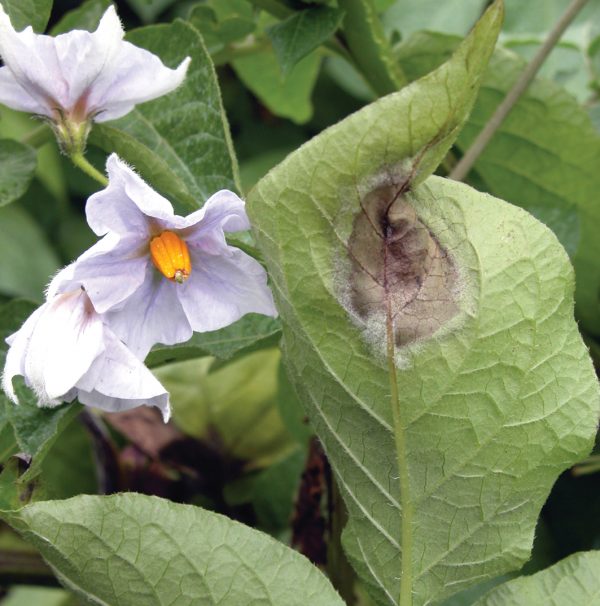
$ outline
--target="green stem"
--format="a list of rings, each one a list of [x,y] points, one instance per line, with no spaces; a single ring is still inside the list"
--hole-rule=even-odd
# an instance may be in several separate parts
[[[37,149],[41,147],[53,139],[53,133],[50,127],[46,124],[41,124],[24,135],[20,140],[21,143],[28,145]]]
[[[459,181],[464,180],[476,161],[487,146],[500,126],[523,94],[527,89],[548,56],[560,39],[565,30],[589,0],[573,0],[550,32],[548,36],[534,57],[510,90],[480,133],[450,174],[449,178]]]
[[[386,320],[387,346],[387,358],[390,383],[391,404],[392,410],[400,489],[401,521],[401,568],[399,606],[412,606],[412,595],[413,575],[412,562],[413,540],[412,529],[413,509],[410,497],[410,482],[407,455],[407,447],[405,437],[405,429],[401,413],[395,359],[394,327],[390,299],[386,297],[387,301]]]
[[[74,153],[69,156],[74,165],[80,169],[93,179],[99,183],[104,187],[108,185],[108,180],[106,176],[101,173],[93,166],[89,163],[82,153]]]
[[[339,0],[338,5],[345,13],[343,26],[345,38],[354,61],[367,81],[378,95],[382,96],[396,91],[407,84],[407,80],[401,68],[395,58],[372,0]]]

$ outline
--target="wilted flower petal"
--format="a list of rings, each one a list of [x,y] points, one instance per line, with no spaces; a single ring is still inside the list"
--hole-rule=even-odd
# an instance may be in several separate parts
[[[231,191],[223,190],[213,195],[201,209],[185,217],[175,215],[171,204],[151,188],[113,153],[107,161],[109,184],[107,188],[91,196],[86,207],[88,222],[96,234],[105,237],[57,276],[50,285],[49,295],[53,295],[80,286],[84,287],[97,310],[105,314],[106,322],[137,356],[144,357],[154,343],[173,344],[188,340],[193,331],[202,332],[216,330],[234,322],[247,313],[253,312],[273,316],[277,315],[265,270],[256,260],[226,242],[225,233],[247,229],[249,225],[243,201]],[[187,257],[191,260],[191,267],[187,267]],[[118,287],[113,276],[119,276]]]
[[[13,401],[18,402],[11,380],[17,375],[23,375],[26,385],[36,393],[40,406],[54,406],[77,397],[82,403],[109,411],[120,411],[143,405],[158,407],[167,421],[170,413],[168,394],[151,372],[120,341],[95,310],[85,291],[78,289],[51,298],[28,318],[19,331],[7,339],[9,346],[2,381],[2,388]]]

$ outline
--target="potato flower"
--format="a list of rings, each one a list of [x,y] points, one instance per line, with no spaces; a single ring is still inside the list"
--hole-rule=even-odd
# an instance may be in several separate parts
[[[103,122],[124,116],[137,104],[154,99],[172,91],[180,85],[185,77],[190,59],[186,58],[176,69],[168,69],[156,55],[123,40],[124,32],[113,5],[107,8],[95,32],[75,30],[54,37],[35,34],[30,26],[20,32],[15,31],[8,16],[0,4],[0,55],[4,63],[0,70],[0,103],[14,109],[43,116],[50,120],[66,153],[82,152],[92,121]]]
[[[103,238],[55,277],[49,288],[49,296],[83,287],[97,310],[117,336],[140,358],[144,358],[154,344],[161,343],[168,345],[187,341],[194,331],[201,332],[216,330],[231,324],[247,313],[254,312],[272,316],[277,315],[265,270],[255,259],[225,241],[225,233],[249,229],[244,202],[233,192],[222,190],[211,196],[202,208],[185,217],[176,215],[170,202],[156,192],[114,154],[107,159],[108,187],[90,197],[86,206],[87,220],[93,231]]]
[[[17,398],[12,382],[13,376],[22,375],[26,385],[37,394],[39,406],[53,407],[64,401],[71,401],[76,398],[83,404],[109,411],[122,411],[142,405],[159,407],[166,423],[170,415],[169,396],[161,384],[136,356],[132,354],[107,325],[96,311],[84,290],[78,288],[51,298],[33,313],[18,331],[7,339],[9,346],[2,381],[2,389],[16,404]]]

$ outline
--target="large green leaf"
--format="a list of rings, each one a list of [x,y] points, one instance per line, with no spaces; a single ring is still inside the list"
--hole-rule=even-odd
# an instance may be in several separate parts
[[[596,202],[600,184],[598,161],[600,154],[600,136],[592,124],[585,110],[568,94],[555,83],[540,78],[535,80],[507,118],[477,161],[474,168],[490,192],[526,209],[552,228],[570,254],[577,274],[576,295],[577,312],[584,329],[600,335],[600,301],[598,295],[600,287],[600,240],[597,236],[600,225],[600,206]],[[481,92],[473,111],[457,142],[462,151],[468,147],[482,128],[523,69],[523,60],[505,51],[496,51],[483,81]],[[409,78],[417,78],[443,60],[456,43],[456,38],[421,33],[399,49],[399,57]]]
[[[0,207],[20,198],[26,191],[33,177],[37,164],[37,156],[35,150],[28,146],[12,140],[6,139],[0,139]]]
[[[179,206],[179,210],[192,210],[200,207],[209,196],[220,188],[237,189],[237,167],[214,69],[200,36],[194,28],[180,19],[174,23],[150,26],[136,30],[128,34],[129,41],[158,55],[168,66],[175,67],[188,55],[192,58],[186,79],[178,89],[170,94],[137,107],[125,117],[109,123],[94,126],[89,141],[108,151],[115,151],[124,159],[133,164],[143,177]]]
[[[600,600],[600,551],[578,552],[549,568],[529,577],[521,577],[510,581],[494,589],[476,602],[473,606],[546,606],[550,605],[561,606],[571,605],[582,606],[596,606]]]
[[[590,450],[597,425],[600,397],[594,371],[573,319],[573,273],[564,251],[552,233],[524,211],[459,184],[432,176],[423,182],[457,134],[476,89],[497,32],[498,5],[494,5],[449,63],[418,82],[369,106],[318,136],[273,170],[250,193],[248,207],[272,280],[284,329],[284,349],[289,370],[336,473],[350,516],[343,542],[351,561],[379,604],[421,606],[522,565],[528,558],[540,509],[557,475]]]
[[[0,0],[0,2],[9,16],[13,26],[18,32],[29,26],[30,24],[36,32],[43,32],[48,22],[52,8],[53,0]]]
[[[194,507],[136,494],[125,494],[107,497],[81,496],[64,501],[38,502],[10,515],[9,520],[42,554],[66,586],[75,591],[89,604],[108,604],[123,606],[168,606],[198,605],[245,606],[344,606],[342,601],[324,575],[304,557],[266,535],[220,515]]]
[[[400,30],[404,39],[412,33],[424,29],[435,31],[440,31],[464,35],[480,15],[486,4],[486,0],[446,0],[441,3],[437,0],[396,0],[384,15],[383,22],[387,31]]]

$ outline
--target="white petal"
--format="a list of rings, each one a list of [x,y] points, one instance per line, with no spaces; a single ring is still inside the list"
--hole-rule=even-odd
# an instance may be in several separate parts
[[[40,315],[30,338],[25,359],[24,372],[25,379],[38,396],[41,405],[60,398],[76,385],[77,381],[87,372],[93,362],[104,350],[102,319],[95,312],[82,289],[74,292],[59,295],[48,302]]]
[[[99,111],[94,121],[101,122],[116,119],[125,115],[136,105],[162,96],[174,90],[182,83],[185,78],[190,61],[189,57],[183,60],[176,69],[167,68],[157,56],[146,50],[135,46],[127,42],[123,42],[120,47],[119,53],[114,60],[114,69],[101,75],[94,84],[89,99],[89,106]]]
[[[105,12],[95,32],[91,33],[83,30],[74,30],[60,35],[53,39],[55,51],[62,76],[67,86],[65,97],[58,100],[65,109],[71,109],[83,95],[87,95],[88,101],[87,106],[90,107],[89,98],[98,80],[102,79],[104,74],[111,74],[123,43],[124,32],[114,7],[110,6]]]
[[[272,316],[277,316],[271,292],[267,284],[267,274],[258,262],[240,250],[229,246],[229,256],[215,256],[203,254],[195,250],[190,250],[192,261],[192,271],[187,281],[178,287],[178,295],[186,315],[194,331],[200,332],[216,330],[224,327],[236,321],[244,315],[252,312]]]
[[[168,393],[160,383],[141,361],[132,354],[117,338],[108,328],[105,332],[105,350],[103,355],[96,359],[92,366],[77,384],[78,392],[78,397],[81,403],[108,411],[115,412],[126,410],[143,405],[158,407],[161,411],[165,422],[169,420],[170,413],[169,398]]]
[[[49,110],[47,104],[40,103],[39,100],[31,96],[18,82],[8,67],[5,66],[0,68],[0,103],[15,110],[20,111],[43,115],[49,115]]]
[[[54,43],[52,37],[36,35],[30,26],[18,33],[14,29],[8,16],[0,5],[0,53],[4,63],[10,70],[20,85],[46,109],[43,113],[50,116],[54,102],[65,96],[67,88],[62,76],[54,48]]]
[[[192,213],[186,217],[187,226],[191,227],[195,227],[194,234],[199,236],[208,231],[218,228],[226,232],[234,232],[250,229],[250,224],[245,209],[245,202],[234,193],[228,190],[220,190],[214,194],[209,198],[201,209]]]
[[[170,281],[149,265],[146,271],[145,281],[140,288],[119,307],[118,311],[109,311],[104,315],[105,322],[139,359],[143,359],[155,343],[162,343],[168,345],[187,341],[192,335],[192,330],[180,303],[177,292],[180,285]]]
[[[110,184],[103,190],[91,196],[86,205],[86,214],[88,223],[97,235],[103,235],[111,231],[121,234],[137,234],[141,238],[148,239],[155,222],[150,218],[169,219],[174,216],[173,209],[169,201],[162,197],[143,181],[138,175],[113,153],[109,156],[106,166]]]
[[[245,209],[245,203],[235,193],[228,190],[220,190],[210,197],[202,208],[192,213],[185,218],[185,228],[179,231],[188,244],[209,254],[216,255],[228,255],[230,251],[223,232],[232,232],[250,229],[250,224]]]
[[[25,359],[31,336],[40,316],[47,306],[47,303],[33,312],[18,331],[5,340],[9,345],[2,377],[2,388],[12,401],[17,403],[17,398],[13,388],[12,381],[13,377],[19,375],[23,376],[25,373]]]
[[[122,239],[113,233],[109,233],[58,274],[49,285],[47,295],[51,297],[58,293],[70,291],[82,286],[91,300],[96,311],[101,314],[116,307],[135,292],[141,285],[145,278],[147,266],[150,262],[147,239],[141,239],[133,235]]]

